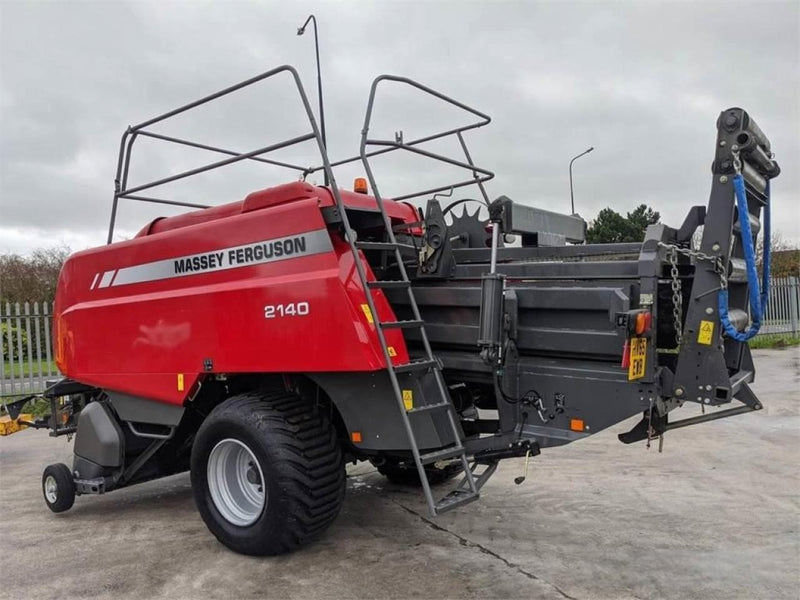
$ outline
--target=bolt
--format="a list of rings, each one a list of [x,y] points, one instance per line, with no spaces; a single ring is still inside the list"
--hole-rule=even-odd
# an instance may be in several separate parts
[[[719,145],[722,147],[726,146],[727,143],[726,140],[721,140]]]
[[[684,389],[680,387],[679,387],[675,389],[674,394],[675,396],[679,396],[679,397],[684,395]]]
[[[718,243],[714,243],[712,246],[712,251],[714,251],[716,252],[720,250],[720,244]]]
[[[753,406],[754,410],[759,410],[763,408],[761,404],[758,403]]]
[[[725,182],[726,184],[728,180],[727,176],[723,175],[724,176],[721,176],[719,181],[724,184]]]
[[[705,310],[705,313],[709,315],[713,314],[713,308],[709,307],[708,306]]]
[[[739,146],[736,144],[735,143],[732,147],[732,151],[737,151],[739,150]]]
[[[711,391],[712,387],[710,384],[705,386],[706,391]]]
[[[709,398],[705,398],[704,401],[706,404],[710,404],[710,402],[711,402]]]

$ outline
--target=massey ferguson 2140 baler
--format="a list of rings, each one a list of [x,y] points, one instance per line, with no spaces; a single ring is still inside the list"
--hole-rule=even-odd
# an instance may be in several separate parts
[[[54,319],[57,364],[66,377],[45,392],[53,415],[28,425],[52,428],[54,435],[75,435],[73,466],[52,465],[43,472],[46,504],[56,513],[71,508],[75,495],[102,493],[190,469],[197,507],[212,533],[229,548],[248,554],[277,554],[295,549],[323,531],[336,517],[345,496],[345,462],[370,461],[391,481],[420,485],[433,515],[473,501],[503,458],[536,456],[543,449],[579,440],[638,414],[643,419],[619,439],[626,443],[660,438],[667,430],[762,408],[748,386],[755,374],[747,341],[758,328],[767,295],[755,268],[754,243],[762,223],[768,238],[769,181],[780,173],[767,138],[744,109],[725,109],[718,119],[709,205],[691,207],[681,227],[650,225],[642,243],[584,244],[585,224],[577,215],[560,215],[501,197],[491,201],[483,185],[494,174],[474,164],[463,134],[490,121],[486,115],[406,78],[381,76],[372,85],[358,156],[331,163],[299,77],[292,67],[281,67],[126,130],[121,144],[108,245],[70,256],[60,275]],[[164,135],[154,128],[163,121],[273,77],[287,78],[297,92],[310,132],[245,153]],[[212,208],[148,195],[146,190],[244,160],[295,170],[301,179],[254,192],[243,199]],[[376,92],[388,83],[404,86],[463,111],[468,124],[421,138],[380,140],[369,137]],[[381,197],[370,159],[395,149],[464,169],[465,179],[389,199]],[[128,184],[134,142],[143,137],[215,152],[222,158],[208,165],[145,184]],[[148,223],[134,238],[112,244],[117,208],[124,199],[174,204],[198,209]],[[313,143],[322,163],[311,168],[267,157],[270,153],[303,142]],[[352,193],[337,186],[335,168],[360,161],[366,176]],[[432,152],[425,144],[445,138],[456,139],[464,155],[457,159]],[[702,415],[674,421],[669,414],[687,402],[709,407]],[[476,198],[443,201],[442,193],[474,186]],[[439,499],[431,485],[456,477],[454,488]],[[318,170],[330,185],[312,186],[305,178]],[[408,202],[410,198],[428,200],[423,210]],[[471,202],[489,216],[466,210]],[[22,405],[8,406],[15,417]]]

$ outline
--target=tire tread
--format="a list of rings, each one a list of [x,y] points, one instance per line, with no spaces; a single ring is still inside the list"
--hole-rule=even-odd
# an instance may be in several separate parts
[[[290,392],[273,392],[253,391],[230,398],[213,410],[206,422],[231,420],[250,425],[270,444],[272,453],[279,459],[273,474],[281,492],[280,504],[284,519],[279,532],[270,539],[241,548],[233,548],[249,554],[278,554],[291,551],[307,543],[327,528],[337,516],[343,502],[346,485],[343,457],[335,429],[318,405]]]

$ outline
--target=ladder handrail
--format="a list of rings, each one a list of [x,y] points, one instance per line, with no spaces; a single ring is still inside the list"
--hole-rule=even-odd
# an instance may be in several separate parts
[[[406,77],[384,74],[374,79],[371,87],[361,137],[359,157],[367,170],[371,170],[368,166],[368,158],[396,150],[406,150],[435,160],[472,171],[473,180],[465,181],[393,197],[394,200],[399,201],[475,184],[478,185],[488,205],[488,200],[483,184],[495,177],[494,172],[476,166],[472,160],[463,138],[463,132],[482,127],[492,122],[490,116],[425,85]],[[400,138],[393,140],[380,140],[368,138],[378,88],[381,83],[386,81],[405,84],[478,117],[478,120],[440,133],[434,134],[405,143]],[[457,136],[466,158],[466,163],[416,147],[426,142],[444,138],[452,135]],[[366,147],[376,145],[385,147],[380,150],[367,153]],[[371,181],[373,185],[373,193],[377,198],[380,192],[374,187],[374,176]],[[339,164],[352,161],[351,158]]]
[[[373,81],[368,102],[360,146],[360,156],[377,205],[382,216],[388,242],[394,246],[395,260],[402,281],[410,282],[407,270],[400,252],[391,222],[369,161],[377,153],[367,153],[367,146],[376,144],[390,146],[386,151],[403,149],[470,170],[474,180],[453,185],[448,185],[434,191],[477,184],[488,205],[488,200],[483,183],[495,175],[490,171],[476,167],[467,149],[462,135],[463,131],[488,124],[491,120],[487,115],[434,90],[407,78],[388,75],[382,75]],[[433,136],[428,136],[428,140],[441,138],[447,135],[457,135],[468,162],[458,161],[414,147],[421,142],[415,140],[413,144],[403,144],[401,139],[391,142],[368,139],[368,134],[378,86],[382,81],[393,81],[407,84],[479,117],[480,121]],[[371,290],[367,284],[363,266],[358,256],[354,237],[344,216],[345,226],[370,309],[375,316],[376,329],[404,426],[430,512],[435,516],[439,505],[434,500],[417,441],[402,399],[402,392],[374,304]],[[445,403],[448,422],[462,465],[467,489],[457,488],[456,492],[463,491],[471,497],[477,497],[479,489],[462,442],[460,428],[456,422],[454,410],[440,366],[433,352],[412,288],[408,284],[406,291],[413,320],[421,323],[418,328],[426,359],[436,365],[431,368],[441,401]],[[422,192],[395,198],[395,200],[404,199],[432,192]]]

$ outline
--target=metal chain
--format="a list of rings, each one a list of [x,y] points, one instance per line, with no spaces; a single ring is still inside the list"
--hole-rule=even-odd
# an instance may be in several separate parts
[[[680,346],[683,337],[682,324],[683,305],[682,296],[682,287],[678,269],[678,253],[691,259],[707,261],[713,265],[715,272],[720,276],[720,285],[722,289],[727,289],[727,279],[722,258],[708,255],[702,252],[680,247],[676,245],[658,241],[658,246],[667,250],[669,263],[671,267],[670,271],[673,307],[673,314],[676,344]]]
[[[740,157],[740,153],[737,145],[733,145],[732,150],[733,164],[734,170],[737,175],[741,174],[742,166]]]
[[[669,248],[669,254],[668,256],[671,267],[670,273],[672,278],[671,283],[673,307],[673,317],[674,321],[676,345],[680,346],[682,338],[682,288],[677,265],[678,259],[677,247]]]

